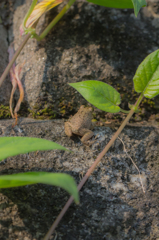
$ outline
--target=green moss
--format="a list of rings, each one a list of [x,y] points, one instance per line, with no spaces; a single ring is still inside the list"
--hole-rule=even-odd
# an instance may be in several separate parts
[[[96,119],[92,119],[93,124],[94,122],[98,122],[97,121]]]
[[[9,106],[0,105],[0,118],[2,119],[11,118],[11,114],[10,111]]]
[[[59,112],[63,115],[65,115],[66,112],[65,109],[63,109]]]
[[[47,119],[43,116],[37,116],[36,119],[41,120]]]
[[[43,108],[45,109],[41,109],[41,108],[42,107],[37,105],[32,108],[33,109],[28,109],[29,114],[30,112],[29,116],[34,118],[37,119],[42,119],[40,120],[47,119],[52,119],[56,118],[57,114],[56,113],[53,109],[55,107],[52,105],[48,105],[50,106]]]
[[[41,104],[38,104],[36,103],[33,108],[33,109],[37,109],[37,110],[42,107]]]

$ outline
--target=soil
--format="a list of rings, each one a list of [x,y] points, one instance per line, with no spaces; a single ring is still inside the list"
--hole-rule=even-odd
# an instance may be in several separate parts
[[[82,145],[79,137],[75,136],[70,139],[64,134],[64,120],[57,118],[67,118],[76,112],[81,104],[90,105],[67,83],[93,79],[102,81],[112,85],[121,93],[122,101],[121,107],[128,110],[128,102],[134,103],[138,95],[134,92],[132,79],[139,64],[147,55],[158,48],[159,21],[158,14],[159,0],[148,1],[148,7],[141,10],[137,18],[134,17],[133,10],[108,9],[79,0],[75,4],[44,40],[38,43],[34,40],[30,40],[15,63],[21,63],[26,62],[22,72],[22,80],[25,92],[25,100],[18,115],[39,118],[56,118],[56,120],[37,120],[26,118],[20,118],[17,126],[12,127],[13,120],[0,120],[0,136],[23,136],[43,138],[59,143],[73,152],[52,151],[23,154],[5,159],[0,164],[0,175],[32,171],[62,172],[71,174],[78,184],[82,177],[111,138],[121,121],[125,118],[125,114],[117,114],[103,113],[94,107],[94,120],[100,120],[95,127],[91,146]],[[126,153],[120,139],[117,140],[102,160],[85,185],[80,193],[80,202],[78,206],[73,203],[50,239],[63,240],[96,240],[100,239],[111,240],[159,240],[159,207],[158,203],[159,195],[159,132],[158,121],[159,97],[152,100],[144,100],[139,113],[134,115],[132,119],[136,124],[128,124],[120,136],[128,153]],[[17,239],[22,240],[42,240],[69,197],[65,191],[59,188],[41,184],[37,184],[18,188],[0,190],[0,239],[5,240]],[[19,36],[19,27],[32,0],[5,0],[0,2],[0,28],[4,35],[0,35],[0,68],[0,74],[4,69],[8,60],[7,47],[14,40],[16,49],[22,40]],[[1,105],[0,110],[0,118],[9,117],[8,108],[11,86],[9,79],[2,86],[0,96]],[[55,15],[61,10],[63,5],[61,5],[40,20],[37,31],[41,32]],[[139,173],[132,162],[130,156],[139,168],[144,189],[144,193],[141,185]],[[17,91],[15,98],[16,102],[19,96]]]
[[[138,240],[156,240],[159,236],[159,207],[158,203],[159,195],[159,127],[146,125],[127,126],[120,135],[128,154],[124,153],[123,146],[119,138],[104,157],[81,191],[80,194],[80,205],[78,206],[73,203],[57,228],[51,239],[73,240],[80,239],[96,240],[100,239],[113,240],[127,240],[131,239]],[[25,136],[43,138],[59,143],[73,152],[56,151],[52,151],[23,154],[3,160],[0,164],[0,174],[9,174],[21,172],[34,171],[62,172],[71,174],[78,183],[83,175],[93,163],[96,157],[110,139],[115,131],[116,127],[111,128],[107,127],[95,127],[92,142],[95,141],[91,146],[86,146],[81,143],[79,137],[75,136],[70,140],[64,133],[64,124],[62,120],[37,121],[30,119],[20,119],[20,125],[12,128],[13,120],[8,120],[0,121],[1,136]],[[1,189],[0,194],[0,239],[5,240],[10,239],[27,240],[38,240],[43,238],[69,197],[67,193],[61,189],[43,184],[38,184],[23,187],[8,189]],[[144,194],[138,172],[128,156],[129,154],[140,170],[142,182],[144,186],[145,192]]]
[[[25,97],[21,109],[20,116],[33,117],[37,119],[48,118],[54,119],[61,118],[67,118],[78,110],[81,104],[89,105],[85,99],[71,87],[68,83],[90,80],[97,80],[102,81],[111,85],[121,94],[121,108],[128,110],[128,103],[135,103],[138,96],[133,89],[133,82],[132,80],[138,66],[147,55],[158,48],[158,36],[159,32],[158,28],[159,24],[158,11],[158,0],[152,1],[148,1],[148,7],[141,10],[137,18],[135,17],[132,9],[111,9],[88,3],[83,0],[78,0],[71,8],[68,12],[46,37],[46,38],[39,42],[33,39],[29,40],[15,63],[25,63],[21,75],[25,93]],[[8,45],[14,40],[15,50],[23,40],[19,36],[19,28],[30,5],[33,0],[20,0],[6,1],[1,6],[1,13],[2,24],[5,28],[7,32],[7,38]],[[141,111],[133,116],[132,121],[138,122],[151,119],[153,114],[154,119],[158,119],[159,100],[159,96],[151,100],[145,98],[141,105]],[[37,33],[41,33],[56,14],[60,12],[65,3],[63,3],[41,18],[37,28]],[[97,120],[106,119],[110,116],[109,113],[103,112],[94,107],[94,118]],[[111,119],[117,119],[118,122],[123,119],[123,115],[119,113],[111,116]],[[15,102],[17,102],[19,95],[17,90],[15,97]],[[2,91],[1,97],[3,96],[6,91]]]

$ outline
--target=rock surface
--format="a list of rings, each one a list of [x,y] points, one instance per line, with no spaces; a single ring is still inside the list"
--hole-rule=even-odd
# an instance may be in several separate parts
[[[128,155],[123,150],[123,145],[119,139],[117,139],[110,151],[105,155],[100,163],[85,185],[80,193],[80,206],[72,205],[56,230],[56,234],[52,235],[53,240],[57,235],[58,240],[82,239],[95,240],[99,239],[114,240],[127,240],[131,239],[140,240],[156,240],[159,236],[159,207],[158,203],[159,195],[159,131],[158,127],[145,125],[140,127],[141,126],[127,126],[120,136],[125,145]],[[64,134],[64,124],[62,120],[46,121],[35,121],[31,119],[21,119],[21,123],[13,129],[11,120],[4,121],[0,121],[0,126],[1,136],[24,136],[44,138],[58,143],[73,151],[72,153],[61,151],[52,151],[24,154],[6,159],[0,163],[0,175],[22,172],[33,171],[62,172],[71,174],[75,179],[77,183],[92,164],[98,154],[108,142],[115,131],[115,128],[97,127],[94,130],[95,135],[92,140],[96,140],[90,147],[82,145],[78,136],[70,139]],[[61,189],[41,184],[11,189],[2,189],[0,192],[0,239],[4,240],[11,239],[20,239],[37,240],[42,239],[61,210],[68,198],[68,194]],[[142,182],[146,191],[144,195],[140,182],[139,174],[128,156],[129,154],[140,170]]]
[[[136,95],[131,93],[133,86],[132,79],[138,65],[147,55],[158,48],[159,21],[158,14],[158,0],[148,1],[148,7],[141,10],[137,18],[134,17],[133,10],[121,10],[109,9],[90,4],[82,0],[78,0],[75,4],[44,40],[38,43],[30,39],[18,58],[17,63],[26,62],[22,73],[22,79],[25,90],[25,105],[39,115],[44,114],[54,117],[67,117],[76,112],[80,105],[88,103],[72,88],[67,83],[93,79],[103,81],[114,86],[122,95],[122,108],[127,108],[128,101],[135,102]],[[125,144],[128,154],[124,152],[122,143],[118,138],[114,145],[104,157],[80,193],[80,206],[72,205],[58,227],[51,239],[66,240],[83,239],[94,240],[102,239],[109,240],[155,240],[159,238],[159,208],[158,204],[159,194],[159,128],[150,123],[146,125],[127,126],[120,136]],[[6,159],[0,162],[0,175],[31,171],[62,172],[72,174],[77,184],[115,132],[116,128],[96,127],[94,131],[93,144],[89,147],[81,144],[78,136],[69,139],[64,132],[64,124],[63,120],[45,121],[38,121],[30,119],[21,119],[20,124],[12,129],[12,120],[0,121],[0,136],[23,136],[44,138],[58,143],[70,149],[74,152],[53,151],[24,154]],[[41,184],[17,188],[0,190],[0,239],[38,240],[43,238],[69,197],[67,193],[61,189]],[[32,0],[4,0],[3,3],[9,3],[10,11],[0,7],[1,20],[0,27],[0,58],[0,75],[6,66],[8,57],[7,52],[8,44],[14,40],[16,49],[22,40],[19,36],[19,27]],[[159,107],[159,97],[154,100],[154,105],[150,102],[144,103],[140,106],[144,109],[141,113],[142,118],[154,120],[157,116],[155,115]],[[45,17],[40,20],[37,31],[41,32],[57,13],[62,9],[63,5],[60,5]],[[11,85],[8,80],[3,85],[0,91],[0,100],[3,105],[9,102],[9,96]],[[139,174],[129,157],[129,155],[140,169],[142,182],[145,190],[145,195],[141,186]],[[141,116],[137,115],[137,120],[141,120]],[[112,118],[112,114],[109,114],[108,120]]]
[[[115,87],[122,94],[122,108],[127,109],[129,102],[135,102],[136,94],[132,93],[133,85],[132,79],[138,66],[147,55],[158,48],[158,35],[159,31],[158,16],[158,1],[148,1],[148,7],[141,10],[136,19],[132,9],[128,10],[110,9],[88,3],[82,0],[78,0],[44,40],[40,42],[30,39],[17,60],[17,63],[25,63],[22,74],[22,79],[25,90],[25,105],[38,114],[45,113],[41,110],[46,110],[48,115],[53,118],[62,117],[67,117],[76,112],[81,104],[88,104],[81,95],[68,85],[68,83],[76,82],[93,79],[105,82]],[[8,36],[9,42],[14,41],[16,50],[22,40],[19,36],[19,27],[32,0],[20,1],[22,0],[15,0],[13,6],[14,11],[13,18],[13,24],[8,30]],[[155,103],[145,100],[141,107],[146,109],[138,119],[143,118],[148,119],[152,113],[157,113],[159,106],[159,98],[155,98]],[[50,12],[40,20],[37,30],[39,34],[53,18],[63,8],[63,3]]]
[[[0,24],[0,76],[1,76],[7,65],[8,61],[8,55],[7,51],[8,51],[7,32],[4,26]],[[10,94],[11,90],[11,83],[9,79],[9,77],[7,77],[5,81],[0,88],[0,103],[2,103],[4,105],[9,105]]]

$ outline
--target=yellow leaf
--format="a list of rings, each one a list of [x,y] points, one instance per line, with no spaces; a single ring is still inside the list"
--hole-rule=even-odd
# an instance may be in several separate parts
[[[36,23],[42,15],[51,9],[63,2],[63,0],[43,0],[43,1],[37,4],[34,9],[27,21],[25,27],[28,28],[34,25],[34,23]]]

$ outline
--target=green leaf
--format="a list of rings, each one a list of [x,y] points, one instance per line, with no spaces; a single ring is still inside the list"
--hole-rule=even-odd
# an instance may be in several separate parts
[[[77,188],[76,184],[74,180],[70,175],[61,173],[57,173],[39,172],[28,172],[24,173],[21,173],[9,175],[4,175],[0,176],[0,188],[4,188],[17,187],[21,186],[34,184],[39,183],[47,184],[57,186],[62,188],[66,190],[68,193],[74,197],[76,203],[80,202],[79,201],[78,191]]]
[[[144,96],[148,98],[152,98],[159,94],[159,50],[156,50],[147,56],[144,60],[139,66],[133,79],[134,83],[135,91],[139,93],[142,92],[143,92]]]
[[[102,82],[93,80],[88,80],[90,81],[86,81],[75,83],[68,84],[71,86],[75,88],[85,99],[96,107],[104,111],[112,113],[116,113],[120,111],[120,107],[116,105],[119,105],[120,103],[120,95],[114,88],[107,84]]]
[[[123,9],[128,8],[134,8],[135,15],[136,17],[141,7],[143,7],[147,5],[146,0],[86,0],[89,2],[99,5],[112,8],[119,8]]]
[[[140,9],[141,8],[146,6],[147,4],[145,0],[132,0],[134,7],[135,16],[137,17],[138,13]]]
[[[51,150],[53,149],[68,150],[56,143],[43,139],[38,138],[20,137],[0,137],[0,160],[2,160],[8,157],[26,153],[34,151],[43,150]]]
[[[125,8],[133,8],[133,4],[131,0],[86,0],[89,2],[99,5],[112,8],[122,8],[120,9]]]

